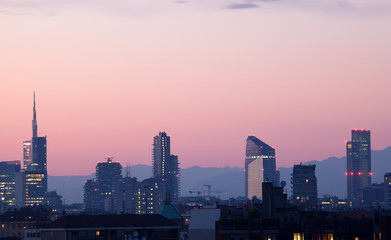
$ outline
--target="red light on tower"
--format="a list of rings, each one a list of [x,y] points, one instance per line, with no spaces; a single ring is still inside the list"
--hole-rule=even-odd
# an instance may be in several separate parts
[[[348,176],[348,172],[346,172],[345,175]]]
[[[368,174],[371,176],[374,174],[371,172]]]
[[[261,170],[264,171],[264,169]]]
[[[361,176],[363,174],[361,172],[357,172],[359,173],[357,174]]]
[[[351,171],[350,175],[354,175],[353,171],[352,173]]]

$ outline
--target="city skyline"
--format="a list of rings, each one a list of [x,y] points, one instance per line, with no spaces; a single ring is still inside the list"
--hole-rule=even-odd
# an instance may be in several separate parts
[[[36,90],[39,132],[48,136],[48,170],[51,175],[81,175],[90,174],[97,161],[111,155],[123,163],[151,165],[151,137],[161,130],[173,136],[172,151],[179,156],[183,168],[196,165],[204,167],[243,166],[246,136],[252,135],[272,144],[277,151],[277,167],[291,166],[295,163],[345,156],[344,141],[348,140],[350,129],[372,129],[372,149],[379,150],[390,146],[389,108],[391,83],[390,59],[391,25],[391,2],[383,0],[368,1],[306,1],[262,1],[245,4],[241,1],[186,1],[182,4],[171,2],[117,1],[109,6],[103,1],[56,1],[38,0],[35,5],[25,0],[0,2],[0,20],[3,31],[0,41],[1,65],[0,123],[2,127],[0,161],[23,159],[21,146],[31,135],[31,94]],[[306,154],[302,153],[301,146],[306,146]]]
[[[227,166],[238,167],[244,167],[240,163],[240,161],[236,161],[236,165],[206,165],[196,164],[198,163],[187,165],[186,167],[197,166],[214,167],[212,166],[221,167]],[[149,158],[147,161],[139,162],[126,161],[126,159],[120,159],[118,160],[124,164],[132,164],[130,165],[140,164],[151,165],[150,161],[148,164]],[[287,167],[292,166],[301,160],[299,158],[297,161],[289,163],[281,164],[279,160],[276,168],[281,167]],[[23,163],[24,154],[22,150],[21,156],[22,154],[21,158],[7,159],[2,159],[2,161],[8,161],[19,160]],[[33,115],[35,120],[33,120],[33,134],[34,134],[35,125],[34,124],[37,120],[35,118],[35,105],[34,103],[34,108]],[[28,145],[28,141],[22,141],[22,143],[18,146],[22,145],[24,149],[27,142]],[[306,162],[314,160],[324,160],[322,159],[308,159],[307,161],[303,160],[302,162]],[[112,154],[108,153],[108,154],[102,156],[103,158],[111,155],[115,156],[115,154],[111,153]],[[353,129],[349,129],[349,131],[359,130],[359,131],[363,129],[360,129],[355,128]],[[68,174],[62,174],[64,175],[78,175],[71,172]],[[346,156],[346,151],[345,154],[340,155],[342,156],[336,156],[339,157]],[[90,171],[87,171],[87,172],[83,174],[90,174]],[[327,155],[329,156],[325,156],[325,158],[333,156],[331,155]],[[244,148],[243,153],[245,156],[245,150]],[[176,151],[180,151],[178,148]],[[346,142],[348,140],[345,140],[345,144]],[[95,159],[93,160],[96,163]],[[30,126],[30,130],[31,132],[31,128]],[[239,148],[238,145],[237,148]],[[30,117],[31,119],[31,114]],[[49,161],[50,163],[50,158]],[[50,165],[49,168],[50,170]],[[81,175],[84,173],[80,174]]]

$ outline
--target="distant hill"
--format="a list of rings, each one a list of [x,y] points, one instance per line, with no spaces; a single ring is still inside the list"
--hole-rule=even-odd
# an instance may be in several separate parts
[[[195,191],[200,191],[202,195],[207,195],[207,187],[203,186],[205,184],[212,185],[211,194],[220,196],[224,199],[234,196],[244,196],[244,173],[243,168],[236,167],[212,168],[206,168],[195,166],[189,168],[181,169],[181,195],[184,196],[196,195]],[[331,157],[322,161],[310,161],[303,164],[316,164],[316,173],[318,180],[318,195],[321,196],[325,194],[335,195],[345,199],[346,195],[346,157],[341,158]],[[74,203],[83,201],[83,185],[86,180],[94,178],[94,174],[86,176],[49,176],[49,190],[56,190],[64,198],[66,203]],[[383,182],[383,177],[386,172],[391,172],[391,146],[383,150],[376,150],[372,151],[372,170],[374,174],[372,180],[374,182]],[[151,177],[152,173],[151,166],[145,165],[135,165],[129,167],[129,172],[124,167],[124,175],[128,172],[130,176],[135,177],[139,180]],[[291,193],[290,176],[291,178],[292,168],[279,168],[281,175],[281,179],[287,182],[286,188],[289,195]]]

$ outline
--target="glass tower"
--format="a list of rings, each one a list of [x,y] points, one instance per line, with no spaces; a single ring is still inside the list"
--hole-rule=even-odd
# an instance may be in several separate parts
[[[255,196],[260,199],[262,198],[262,182],[272,182],[274,186],[279,186],[279,174],[276,168],[275,149],[253,136],[248,136],[246,143],[245,173],[245,193],[248,198]]]
[[[371,185],[371,179],[372,175],[371,168],[371,152],[370,135],[370,131],[363,129],[359,130],[354,128],[351,133],[351,141],[346,142],[347,154],[347,170],[346,174],[347,178],[347,193],[348,199],[354,201],[357,197],[357,191]]]

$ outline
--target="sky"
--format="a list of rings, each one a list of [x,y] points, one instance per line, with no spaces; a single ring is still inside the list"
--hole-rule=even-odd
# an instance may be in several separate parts
[[[164,130],[171,138],[171,152],[179,156],[180,166],[184,168],[196,165],[204,167],[244,166],[246,136],[253,135],[276,148],[277,167],[289,167],[296,163],[324,159],[332,156],[341,157],[345,155],[345,140],[350,139],[350,130],[356,128],[371,129],[373,149],[383,149],[391,145],[390,111],[391,67],[391,2],[387,0],[262,0],[187,0],[183,1],[151,0],[0,0],[0,126],[0,161],[22,159],[22,142],[31,138],[32,102],[33,91],[36,91],[38,128],[38,134],[48,138],[48,172],[52,175],[84,175],[93,173],[97,162],[109,156],[124,164],[151,164],[152,137]]]

